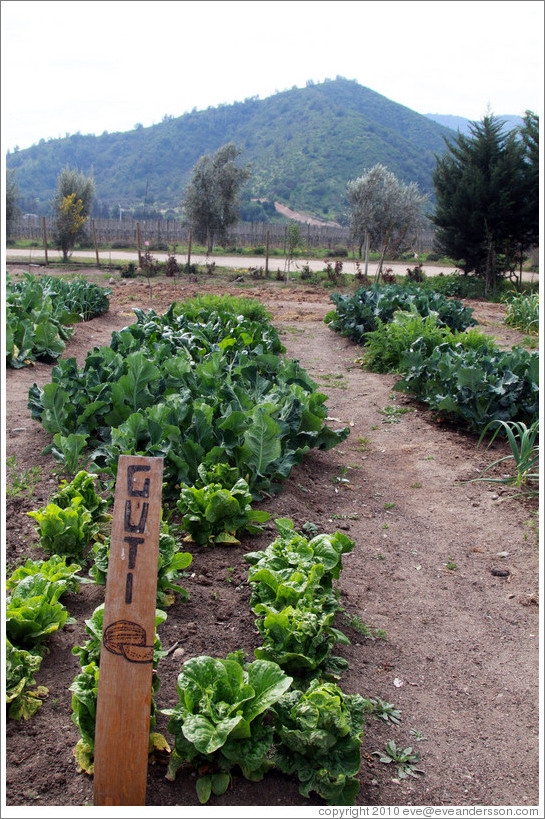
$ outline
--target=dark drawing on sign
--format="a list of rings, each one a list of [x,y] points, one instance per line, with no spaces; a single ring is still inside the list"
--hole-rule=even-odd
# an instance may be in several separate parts
[[[110,624],[104,631],[102,643],[110,653],[123,656],[127,661],[135,663],[153,663],[153,645],[146,645],[146,631],[140,624],[126,620],[119,620]]]

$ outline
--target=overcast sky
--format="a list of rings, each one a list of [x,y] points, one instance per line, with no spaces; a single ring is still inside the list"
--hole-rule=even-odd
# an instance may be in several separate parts
[[[61,1],[1,0],[2,77],[2,151],[79,132],[83,134],[122,131],[159,122],[165,114],[178,116],[192,109],[239,101],[256,95],[262,98],[294,86],[342,75],[420,113],[441,113],[481,119],[489,105],[493,113],[522,115],[527,108],[542,114],[544,62],[544,5],[542,0],[465,0],[426,2],[315,0],[258,1],[173,0],[169,2],[128,0],[67,0]]]

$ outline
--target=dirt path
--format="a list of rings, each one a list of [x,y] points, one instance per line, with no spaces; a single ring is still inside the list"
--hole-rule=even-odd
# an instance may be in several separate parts
[[[261,256],[216,256],[208,257],[204,255],[191,253],[191,264],[204,265],[211,260],[218,266],[239,269],[242,273],[250,268],[265,267],[265,258]],[[8,262],[22,261],[39,263],[45,261],[45,255],[43,250],[38,248],[29,250],[13,249],[7,249],[6,255]],[[99,254],[101,261],[106,265],[110,259],[113,262],[138,260],[138,252],[119,250],[106,251],[102,250]],[[299,259],[291,263],[291,271],[301,268],[303,264],[308,264],[311,271],[315,272],[323,270],[325,266],[324,259]],[[454,272],[457,268],[445,266],[429,265],[425,269],[428,275],[437,275],[442,272],[446,275]],[[274,272],[278,268],[284,272],[285,261],[284,257],[270,256],[269,261],[269,269]],[[388,262],[387,267],[392,269],[393,273],[397,275],[404,275],[411,263],[394,263]],[[91,259],[96,261],[96,253],[92,251],[78,251],[74,255],[74,259],[81,260]],[[353,275],[356,271],[354,261],[344,260],[343,271]],[[59,251],[49,249],[48,254],[49,262],[54,262],[61,259],[63,254]],[[154,252],[153,257],[161,261],[166,261],[167,253]],[[175,257],[179,263],[187,263],[187,254],[179,254]],[[375,275],[377,263],[369,263],[369,276]]]
[[[344,560],[340,598],[348,615],[338,617],[338,625],[350,637],[351,645],[338,649],[350,664],[340,683],[345,691],[390,701],[403,712],[400,727],[370,719],[365,731],[357,805],[456,805],[529,806],[538,805],[538,647],[539,643],[538,574],[535,504],[514,500],[512,492],[487,483],[467,483],[504,451],[500,445],[491,452],[477,450],[474,437],[437,423],[425,408],[392,391],[394,376],[364,372],[356,362],[361,349],[330,331],[322,319],[331,306],[324,290],[231,286],[237,294],[260,298],[267,304],[290,357],[298,358],[327,396],[331,427],[351,426],[351,435],[337,450],[310,453],[285,483],[281,494],[259,505],[274,517],[289,516],[298,527],[310,520],[323,531],[344,530],[357,545]],[[7,723],[7,803],[11,805],[79,805],[92,802],[92,780],[76,772],[71,750],[79,735],[70,721],[69,686],[79,668],[70,648],[84,640],[83,622],[103,599],[103,589],[88,585],[66,602],[77,623],[50,638],[51,653],[41,666],[39,682],[50,687],[50,697],[29,723]],[[185,582],[191,600],[174,604],[160,633],[164,648],[178,640],[183,649],[160,662],[160,708],[173,707],[180,662],[202,652],[220,656],[242,647],[250,656],[258,643],[250,610],[243,551],[264,548],[276,536],[272,524],[266,533],[235,548],[193,549],[192,577]],[[6,546],[9,565],[29,553],[36,535],[25,511],[43,506],[58,482],[51,457],[39,455],[49,438],[28,416],[26,397],[30,384],[50,381],[50,366],[7,372],[6,456],[15,454],[21,466],[40,465],[44,474],[32,501],[8,501]],[[66,352],[82,363],[89,347],[108,343],[111,332],[131,322],[132,306],[150,307],[147,283],[115,282],[109,314],[77,328]],[[320,800],[303,800],[292,780],[272,773],[258,785],[239,780],[234,789],[210,802],[210,806],[261,805],[273,806],[320,805]],[[164,767],[159,763],[149,768],[147,805],[197,805],[192,774],[180,772],[174,784],[164,780]],[[402,780],[373,754],[390,740],[420,750],[422,775]],[[174,298],[215,288],[209,280],[196,284],[154,283],[154,310],[164,309]],[[519,334],[502,327],[499,305],[477,305],[477,312],[504,344],[520,341]],[[157,729],[166,734],[167,719],[160,715]],[[364,623],[375,637],[360,633]],[[496,576],[495,569],[507,570],[508,576]]]
[[[234,268],[242,275],[252,268],[264,268],[266,259],[262,256],[216,256],[208,257],[203,254],[191,254],[191,263],[203,266],[212,261],[219,267]],[[45,255],[42,249],[23,250],[19,249],[7,249],[6,254],[7,262],[37,264],[45,262]],[[132,261],[138,261],[138,253],[130,251],[102,251],[98,253],[102,264],[107,264]],[[325,270],[325,259],[300,259],[291,262],[291,272],[301,269],[306,264],[313,273]],[[426,276],[449,275],[459,271],[455,267],[433,263],[424,264]],[[412,262],[388,262],[383,265],[395,275],[406,275],[408,267],[415,267]],[[284,257],[270,256],[268,269],[274,273],[277,269],[285,273],[285,261]],[[78,251],[74,255],[74,260],[83,261],[88,259],[96,261],[96,253],[92,251]],[[354,276],[357,271],[355,260],[345,259],[343,263],[343,272]],[[60,261],[63,254],[59,251],[49,249],[48,254],[49,263]],[[534,283],[538,281],[538,274],[523,272],[522,280]],[[377,262],[369,262],[368,277],[373,277],[377,270]],[[153,257],[161,261],[166,261],[167,253],[154,252]],[[187,254],[176,254],[176,260],[181,264],[187,263]],[[364,271],[364,263],[360,262],[362,274]]]

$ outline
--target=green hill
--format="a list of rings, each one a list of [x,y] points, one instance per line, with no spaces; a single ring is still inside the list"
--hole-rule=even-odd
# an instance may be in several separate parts
[[[443,136],[454,136],[449,129],[350,80],[338,79],[281,92],[262,100],[257,98],[166,118],[159,124],[122,133],[104,133],[100,136],[76,134],[62,139],[52,139],[7,155],[7,168],[13,168],[25,204],[33,197],[41,211],[53,196],[58,173],[66,164],[94,174],[98,199],[103,206],[133,207],[144,204],[162,209],[179,207],[185,185],[198,158],[231,141],[244,150],[240,161],[252,163],[253,172],[245,193],[246,203],[252,198],[263,198],[328,219],[341,217],[346,183],[379,161],[406,182],[416,181],[423,192],[431,193],[435,154],[444,152]]]

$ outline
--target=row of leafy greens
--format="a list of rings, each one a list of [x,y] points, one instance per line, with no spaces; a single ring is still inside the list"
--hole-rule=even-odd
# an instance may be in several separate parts
[[[119,454],[136,454],[164,457],[164,498],[177,499],[181,485],[196,486],[201,465],[208,471],[220,463],[237,470],[237,479],[244,479],[254,500],[276,491],[292,469],[311,448],[328,449],[345,439],[350,429],[334,431],[326,427],[326,396],[316,391],[316,385],[296,360],[287,360],[280,355],[284,350],[274,326],[213,308],[203,308],[197,318],[177,313],[173,304],[164,315],[136,310],[137,322],[112,335],[111,345],[90,351],[81,370],[73,357],[59,362],[52,370],[52,381],[41,389],[35,384],[28,393],[31,416],[59,441],[81,435],[94,463],[93,468],[115,477]]]
[[[328,313],[325,320],[333,330],[361,344],[365,344],[367,335],[378,328],[382,324],[390,322],[397,311],[413,311],[424,317],[432,314],[436,315],[440,324],[447,327],[452,331],[462,331],[476,323],[472,315],[474,310],[465,306],[461,301],[447,298],[441,293],[424,290],[413,285],[374,285],[370,287],[360,287],[352,294],[333,293],[331,297],[336,309]]]
[[[312,790],[332,805],[353,805],[359,788],[358,772],[361,764],[361,746],[365,716],[373,706],[360,695],[346,695],[331,677],[346,664],[330,656],[335,641],[348,641],[331,623],[338,609],[338,591],[334,585],[342,568],[342,555],[352,551],[354,543],[341,533],[318,535],[310,540],[296,532],[291,519],[275,520],[279,535],[264,551],[247,554],[252,610],[259,615],[257,625],[265,637],[264,646],[255,650],[255,661],[247,663],[241,650],[229,654],[225,660],[204,655],[186,661],[177,679],[178,704],[164,712],[171,717],[168,728],[175,741],[166,778],[174,780],[180,766],[187,762],[198,772],[197,793],[201,803],[206,803],[212,794],[221,795],[231,782],[236,766],[248,780],[258,781],[273,767],[299,778],[301,794],[308,798]]]
[[[46,561],[34,561],[30,559],[13,571],[7,581],[6,622],[6,696],[9,717],[15,719],[28,719],[37,711],[48,692],[44,686],[36,686],[35,678],[47,649],[47,637],[68,623],[68,611],[60,601],[61,596],[66,593],[79,591],[81,579],[78,575],[81,567],[75,564],[67,565],[65,558],[55,555]]]
[[[27,274],[18,281],[13,281],[8,274],[6,281],[6,366],[20,368],[34,361],[55,362],[64,350],[73,332],[73,324],[79,321],[86,321],[109,310],[109,290],[81,279],[67,281],[49,276],[36,277],[31,274]]]
[[[365,346],[363,364],[376,371],[398,372],[402,377],[393,388],[411,394],[428,405],[431,410],[453,423],[461,423],[472,432],[479,434],[488,428],[498,428],[502,422],[522,422],[531,426],[539,416],[539,354],[516,347],[508,351],[498,349],[490,337],[468,328],[475,323],[471,316],[472,310],[461,303],[438,294],[397,285],[384,287],[359,288],[353,297],[335,294],[331,297],[337,308],[325,318],[330,327]]]
[[[294,677],[307,680],[328,672],[333,675],[346,668],[346,660],[331,655],[336,643],[347,644],[349,639],[332,624],[339,609],[338,590],[333,583],[339,576],[342,566],[342,555],[352,551],[355,543],[339,531],[333,535],[320,534],[310,540],[296,532],[291,519],[277,519],[275,523],[278,531],[278,536],[265,551],[245,554],[244,558],[250,565],[248,580],[252,589],[251,608],[257,616],[256,624],[264,644],[255,650],[256,657],[275,661]]]

